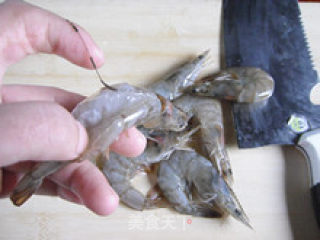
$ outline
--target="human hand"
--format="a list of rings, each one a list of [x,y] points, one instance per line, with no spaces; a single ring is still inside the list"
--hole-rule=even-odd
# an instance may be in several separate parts
[[[77,94],[54,88],[48,87],[15,85],[1,86],[1,79],[7,68],[27,55],[40,52],[57,54],[80,66],[92,69],[88,53],[79,36],[64,19],[44,10],[20,1],[13,0],[0,4],[0,57],[0,94],[2,101],[0,105],[0,167],[3,167],[3,186],[0,196],[7,196],[16,185],[23,172],[27,171],[38,161],[62,160],[73,160],[85,149],[88,139],[85,129],[72,116],[70,112],[84,97]],[[111,188],[103,174],[89,161],[85,161],[78,163],[73,163],[48,177],[38,192],[40,194],[57,195],[64,199],[77,203],[83,204],[96,213],[102,215],[106,215],[112,212],[118,205],[118,197]],[[143,151],[146,141],[142,134],[135,128],[131,128],[121,135],[119,139],[111,145],[111,150],[127,156],[137,156]],[[78,28],[97,66],[101,66],[104,61],[103,54],[90,37],[81,27]]]

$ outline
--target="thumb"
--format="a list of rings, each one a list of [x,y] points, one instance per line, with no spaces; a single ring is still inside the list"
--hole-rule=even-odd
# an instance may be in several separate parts
[[[0,131],[1,135],[0,140],[0,167],[10,165],[20,161],[31,160],[39,161],[60,160],[70,160],[74,159],[80,155],[86,147],[88,139],[85,129],[79,122],[74,119],[70,113],[61,106],[55,103],[49,102],[19,102],[0,105]]]

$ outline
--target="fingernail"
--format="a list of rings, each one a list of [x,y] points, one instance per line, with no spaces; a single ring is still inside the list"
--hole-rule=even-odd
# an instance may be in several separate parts
[[[88,138],[87,133],[85,129],[79,121],[76,121],[78,128],[78,144],[76,149],[76,153],[78,156],[84,151],[86,147],[88,142]]]
[[[139,147],[140,145],[142,149],[144,149],[146,145],[146,139],[144,135],[145,134],[143,134],[138,130],[137,129],[136,139],[136,143]]]
[[[97,213],[103,216],[105,216],[109,215],[115,211],[118,206],[119,202],[119,198],[116,196],[112,196],[114,195],[110,196],[109,196],[105,199],[104,204],[105,206],[98,212]]]
[[[107,190],[109,190],[111,195],[112,195],[116,198],[118,198],[118,195],[110,185],[110,188]]]
[[[98,62],[96,64],[100,65],[101,64],[104,62],[104,56],[103,52],[100,48],[96,47],[94,50],[94,56],[93,56],[95,60],[96,61]]]
[[[108,215],[115,211],[115,210],[117,207],[119,203],[119,197],[117,193],[113,190],[111,186],[110,187],[109,192],[110,194],[105,201],[106,205],[106,212],[105,210],[104,215]]]

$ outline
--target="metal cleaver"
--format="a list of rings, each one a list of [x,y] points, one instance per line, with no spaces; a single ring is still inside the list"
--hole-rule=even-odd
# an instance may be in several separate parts
[[[262,106],[239,104],[233,104],[233,113],[239,148],[249,148],[272,144],[294,145],[300,148],[305,153],[310,169],[312,198],[317,221],[320,227],[320,106],[312,104],[310,100],[310,91],[319,81],[317,73],[314,69],[301,22],[299,6],[297,0],[223,0],[223,28],[225,56],[225,67],[246,66],[258,67],[271,74],[275,81],[275,88],[273,96]]]

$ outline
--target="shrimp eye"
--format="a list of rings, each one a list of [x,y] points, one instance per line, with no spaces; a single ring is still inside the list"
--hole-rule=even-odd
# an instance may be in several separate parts
[[[185,124],[184,123],[180,123],[179,126],[180,130],[182,128],[184,128]]]

